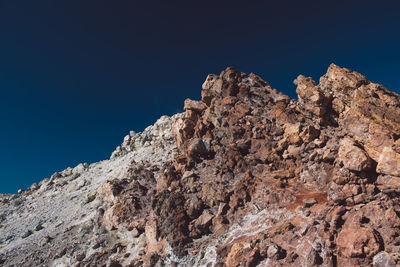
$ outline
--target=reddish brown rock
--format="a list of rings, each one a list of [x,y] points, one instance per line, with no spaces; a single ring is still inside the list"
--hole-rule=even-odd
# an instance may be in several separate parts
[[[217,241],[217,263],[233,266],[278,265],[289,266],[302,265],[307,266],[323,264],[333,267],[335,263],[346,266],[371,264],[375,255],[387,247],[394,250],[398,223],[397,204],[389,204],[377,210],[378,203],[385,202],[378,191],[385,186],[385,192],[393,192],[400,189],[395,184],[397,158],[393,154],[387,155],[392,161],[383,160],[387,152],[383,147],[390,146],[397,153],[395,142],[397,137],[396,120],[388,122],[385,117],[396,113],[398,96],[390,94],[358,73],[331,65],[319,84],[301,75],[295,81],[300,99],[297,103],[279,93],[256,75],[246,75],[229,67],[219,75],[209,75],[203,85],[202,100],[206,105],[196,109],[188,107],[197,103],[186,104],[187,115],[174,132],[178,145],[179,152],[174,165],[177,173],[184,177],[175,190],[186,193],[182,195],[185,200],[184,211],[188,228],[179,225],[180,236],[188,235],[191,239],[179,244],[191,247],[196,240],[205,247],[222,234],[229,233],[234,225],[246,225],[245,216],[266,208],[269,215],[282,209],[292,216],[280,226],[279,219],[275,218],[261,224],[269,229],[258,235],[247,234],[251,226],[240,234],[236,233],[226,243]],[[383,98],[391,104],[392,110],[384,107]],[[378,172],[391,176],[380,176],[375,171],[376,163]],[[189,155],[188,161],[182,160],[182,155]],[[379,96],[377,100],[372,99],[374,92]],[[380,107],[368,109],[368,104]]]
[[[193,111],[197,113],[200,113],[206,109],[206,105],[203,102],[199,101],[195,101],[188,99],[186,99],[184,103],[184,109],[187,111]]]
[[[336,242],[340,255],[349,258],[363,258],[365,257],[370,258],[379,252],[383,248],[383,244],[380,243],[379,237],[377,237],[378,233],[373,229],[369,228],[365,228],[357,226],[352,226],[343,229],[339,234]]]
[[[379,157],[377,166],[376,171],[379,173],[391,175],[396,176],[400,176],[400,154],[395,152],[394,150],[389,147],[384,147]]]
[[[299,99],[299,103],[305,110],[310,112],[315,115],[319,118],[322,118],[326,113],[329,102],[329,100],[318,87],[315,81],[310,77],[306,77],[300,74],[294,81],[295,85],[297,85],[296,91],[298,95]]]
[[[355,144],[351,139],[345,138],[340,141],[340,146],[338,156],[338,160],[343,164],[345,168],[355,171],[361,171],[370,169],[372,166],[372,162],[367,153],[357,146]]]
[[[294,100],[280,93],[255,74],[246,75],[230,67],[216,75],[210,74],[204,83],[200,101],[185,100],[185,113],[175,118],[172,127],[174,158],[160,166],[143,158],[140,164],[133,163],[126,177],[111,179],[99,189],[98,201],[101,205],[95,227],[106,230],[114,238],[112,246],[81,259],[83,264],[137,266],[172,266],[180,264],[190,266],[382,266],[399,263],[397,256],[400,252],[400,138],[400,96],[368,80],[361,74],[332,64],[318,84],[310,78],[301,75],[295,80],[299,101]]]

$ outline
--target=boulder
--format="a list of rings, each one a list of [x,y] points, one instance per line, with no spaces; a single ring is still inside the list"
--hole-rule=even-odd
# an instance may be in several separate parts
[[[319,88],[314,80],[310,77],[306,77],[302,75],[300,75],[294,80],[294,84],[297,85],[296,92],[298,95],[299,103],[305,110],[310,112],[320,118],[322,118],[326,112],[327,108],[329,104],[329,99],[323,93]]]
[[[194,227],[199,234],[201,235],[209,233],[210,229],[209,229],[212,222],[212,220],[214,217],[210,212],[209,210],[205,210],[200,217],[196,219],[194,223]]]
[[[357,258],[364,257],[371,258],[379,252],[382,248],[381,240],[379,240],[377,231],[368,227],[364,227],[353,225],[354,226],[344,228],[338,235],[336,242],[338,249],[339,253],[343,256],[349,258]]]
[[[207,149],[207,148],[202,139],[196,138],[191,141],[191,142],[188,149],[188,155],[193,158],[199,158],[204,156],[209,152]]]
[[[200,113],[205,110],[207,106],[206,106],[204,102],[191,100],[190,99],[186,99],[184,103],[184,110],[189,111],[187,110],[191,110],[197,113]]]
[[[391,267],[398,266],[398,265],[400,262],[400,254],[396,253],[389,253],[384,251],[379,253],[373,258],[373,266],[376,267]]]
[[[385,147],[382,151],[379,157],[378,162],[376,169],[378,173],[390,175],[395,176],[400,176],[400,154],[395,152],[391,147]]]
[[[340,141],[340,146],[338,156],[338,161],[342,163],[344,166],[346,168],[353,171],[361,171],[370,169],[372,166],[372,162],[367,153],[362,149],[355,144],[354,141],[349,138],[345,138]]]

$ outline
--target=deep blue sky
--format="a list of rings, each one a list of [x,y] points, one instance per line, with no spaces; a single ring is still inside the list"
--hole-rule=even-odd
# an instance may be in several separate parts
[[[291,81],[300,73],[319,79],[331,62],[362,72],[371,80],[381,83],[393,91],[400,88],[399,70],[400,64],[400,36],[399,1],[161,1],[47,0],[0,0],[0,192],[14,192],[66,168],[82,162],[90,163],[107,158],[129,130],[141,131],[163,114],[171,115],[182,110],[184,98],[199,99],[202,82],[208,73],[218,73],[227,66],[233,66],[244,72],[254,72],[288,95],[295,96],[295,87]]]

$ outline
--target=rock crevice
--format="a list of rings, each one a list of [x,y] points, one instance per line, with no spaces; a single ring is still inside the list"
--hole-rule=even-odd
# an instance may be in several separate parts
[[[296,78],[298,101],[279,92],[255,74],[245,74],[230,67],[218,74],[209,74],[202,86],[201,100],[184,100],[184,113],[161,119],[141,133],[130,133],[113,153],[110,160],[65,171],[47,181],[17,195],[0,195],[0,222],[5,223],[0,229],[0,233],[15,232],[13,236],[0,238],[0,259],[6,267],[15,264],[28,266],[44,264],[58,266],[347,266],[394,266],[400,263],[400,96],[368,80],[359,73],[331,64],[318,83],[311,78],[301,75]],[[32,211],[40,209],[39,203],[55,197],[57,192],[67,192],[71,202],[65,202],[65,209],[78,210],[78,215],[69,220],[61,219],[61,232],[49,220],[55,220],[50,209],[43,217],[44,222],[27,234],[9,225],[14,221],[23,221],[16,213],[23,210]],[[27,251],[41,236],[43,247]],[[18,257],[11,247],[19,253],[28,253],[26,258]]]

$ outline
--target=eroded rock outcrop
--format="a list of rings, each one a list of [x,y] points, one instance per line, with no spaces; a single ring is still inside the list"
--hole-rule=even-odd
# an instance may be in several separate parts
[[[57,243],[47,255],[38,250],[35,255],[19,261],[10,258],[12,254],[6,246],[22,247],[21,239],[16,237],[0,239],[0,259],[6,265],[50,264],[61,266],[228,266],[393,266],[400,263],[400,140],[400,96],[387,90],[383,86],[370,82],[361,74],[332,64],[318,84],[311,78],[300,75],[296,80],[298,100],[291,99],[277,91],[255,74],[245,74],[229,67],[219,75],[210,74],[204,83],[200,101],[187,99],[184,104],[185,112],[172,118],[164,117],[142,133],[131,133],[113,154],[110,162],[105,162],[96,174],[107,177],[85,196],[83,209],[94,210],[88,219],[74,219],[75,225],[65,229],[63,233],[48,231],[49,237],[44,243]],[[1,196],[0,204],[25,207],[30,195],[46,199],[41,185],[15,196]],[[84,166],[74,183],[81,183],[76,190],[91,186],[95,180],[87,178],[85,172],[93,172],[95,166]],[[72,168],[51,181],[65,187],[71,182],[56,182],[74,175]],[[33,231],[22,240],[34,241],[38,234]],[[3,208],[0,222],[10,220]],[[68,243],[62,247],[59,240],[67,237]],[[110,172],[106,167],[112,164],[114,170]],[[72,236],[80,242],[74,244]],[[44,191],[50,193],[54,186]]]

